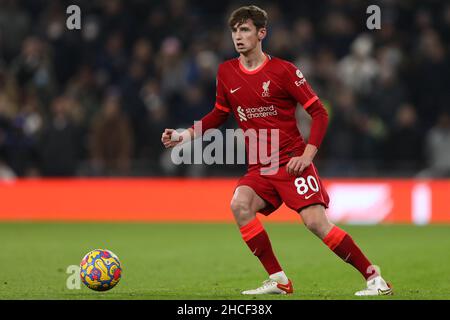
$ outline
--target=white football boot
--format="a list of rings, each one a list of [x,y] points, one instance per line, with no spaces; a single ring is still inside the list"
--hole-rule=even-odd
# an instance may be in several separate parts
[[[262,286],[252,290],[247,290],[242,292],[242,294],[247,295],[273,294],[292,294],[293,292],[293,286],[291,280],[289,280],[288,284],[283,285],[271,279],[269,279],[264,281]]]
[[[359,291],[354,294],[357,296],[367,296],[388,295],[392,295],[393,291],[390,285],[380,276],[377,276],[367,281],[367,288],[363,290]]]

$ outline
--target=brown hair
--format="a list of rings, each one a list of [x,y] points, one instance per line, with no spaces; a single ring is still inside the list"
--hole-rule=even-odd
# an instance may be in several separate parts
[[[268,19],[267,12],[262,9],[254,5],[244,6],[237,9],[233,11],[228,21],[228,24],[231,30],[238,22],[239,25],[245,23],[248,19],[252,20],[253,24],[255,25],[257,30],[261,29],[266,27]]]

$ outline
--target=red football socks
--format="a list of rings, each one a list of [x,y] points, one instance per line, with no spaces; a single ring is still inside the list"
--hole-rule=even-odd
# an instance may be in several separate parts
[[[369,267],[372,265],[359,248],[350,236],[344,231],[336,226],[334,226],[331,230],[325,237],[323,241],[333,252],[346,262],[352,265],[363,275],[366,280],[371,277],[377,274],[375,269]]]
[[[260,221],[255,217],[251,222],[240,228],[240,231],[244,240],[254,255],[258,257],[265,269],[269,275],[273,274],[282,270],[273,252],[271,244],[268,235]]]

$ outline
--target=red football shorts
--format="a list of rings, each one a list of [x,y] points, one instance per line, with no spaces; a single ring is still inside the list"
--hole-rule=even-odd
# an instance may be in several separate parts
[[[329,201],[329,197],[318,175],[317,168],[312,164],[298,176],[289,175],[286,170],[286,165],[281,166],[276,174],[272,175],[261,175],[259,170],[252,171],[240,178],[236,188],[240,186],[250,186],[268,205],[259,212],[267,216],[274,211],[284,202],[290,208],[297,212],[306,207],[315,204],[321,204],[328,209]]]

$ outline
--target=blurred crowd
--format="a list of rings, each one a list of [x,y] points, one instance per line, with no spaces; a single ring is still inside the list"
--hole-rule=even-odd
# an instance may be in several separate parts
[[[201,166],[200,171],[171,165],[167,154],[160,142],[161,132],[166,128],[186,128],[212,109],[215,98],[215,79],[218,63],[236,56],[226,22],[231,11],[247,3],[226,1],[214,2],[179,0],[160,1],[130,0],[49,1],[43,0],[0,0],[0,178],[25,177],[180,175],[219,175],[236,172],[229,166]],[[263,44],[264,52],[293,62],[300,68],[329,111],[330,123],[327,135],[317,158],[318,166],[323,176],[450,176],[450,3],[443,1],[388,1],[325,0],[321,1],[279,1],[253,2],[269,12],[268,35]],[[81,9],[81,30],[68,30],[66,7],[76,3]],[[381,9],[381,30],[368,30],[366,7],[376,3]],[[307,139],[310,122],[309,116],[299,108],[298,115],[300,129]],[[237,127],[233,118],[226,127]]]

